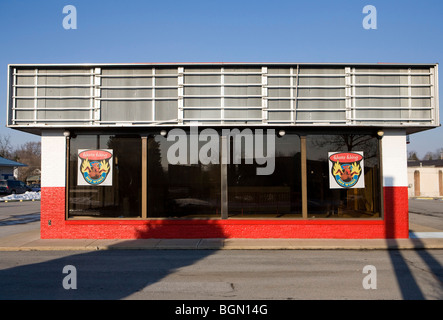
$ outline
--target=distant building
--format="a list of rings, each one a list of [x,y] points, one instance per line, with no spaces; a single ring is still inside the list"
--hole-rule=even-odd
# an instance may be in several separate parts
[[[408,197],[443,197],[443,159],[439,159],[437,160],[420,160],[408,161]]]
[[[17,177],[17,167],[21,167],[26,166],[28,165],[24,164],[11,160],[1,157],[0,158],[0,180],[3,179],[7,180],[16,179]]]
[[[33,175],[35,176],[31,176],[27,178],[26,179],[26,184],[30,185],[31,184],[40,184],[41,182],[41,176],[39,175]]]

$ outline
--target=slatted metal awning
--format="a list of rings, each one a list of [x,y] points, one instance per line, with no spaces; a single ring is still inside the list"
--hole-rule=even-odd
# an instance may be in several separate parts
[[[438,81],[438,64],[329,64],[271,63],[267,64],[245,63],[201,63],[173,64],[22,65],[10,65],[8,89],[8,127],[37,132],[44,128],[90,127],[187,126],[193,123],[214,126],[363,126],[404,127],[417,130],[439,126]]]

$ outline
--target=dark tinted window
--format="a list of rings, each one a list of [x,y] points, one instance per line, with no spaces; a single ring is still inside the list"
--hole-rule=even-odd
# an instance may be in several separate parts
[[[220,165],[211,163],[203,165],[200,161],[196,164],[190,164],[189,157],[190,154],[189,143],[187,151],[188,158],[186,163],[178,163],[170,164],[167,158],[168,149],[175,143],[160,135],[148,138],[148,217],[152,218],[165,217],[187,218],[196,217],[220,217]],[[205,142],[199,142],[199,150],[204,143]],[[185,137],[189,141],[189,134]]]
[[[228,205],[229,217],[236,218],[258,217],[273,218],[282,218],[301,217],[301,182],[300,151],[300,139],[298,135],[289,133],[280,138],[275,137],[275,168],[271,174],[263,175],[257,175],[257,167],[264,167],[255,163],[249,164],[246,163],[244,154],[242,154],[241,164],[236,164],[232,163],[228,165]]]
[[[137,136],[99,135],[79,135],[71,139],[70,145],[69,182],[69,217],[85,216],[100,217],[141,217],[141,139]],[[102,164],[100,160],[88,159],[88,163],[84,162],[79,155],[79,150],[112,150],[112,162]],[[84,164],[90,170],[95,170],[103,176],[105,168],[110,169],[104,179],[112,185],[95,184],[84,183],[80,166]],[[91,179],[89,181],[101,181]],[[91,174],[91,178],[96,178]]]
[[[374,136],[368,135],[346,134],[339,134],[335,135],[308,135],[306,139],[307,147],[307,186],[308,208],[308,217],[323,218],[327,217],[336,218],[363,218],[380,217],[380,173],[378,139]],[[329,153],[338,152],[344,154],[355,152],[362,152],[363,156],[364,164],[360,169],[363,169],[364,174],[359,177],[365,184],[358,188],[351,188],[339,187],[331,171],[332,163],[330,166]],[[341,173],[343,177],[347,175],[346,167]],[[338,179],[340,179],[340,174],[338,174]]]

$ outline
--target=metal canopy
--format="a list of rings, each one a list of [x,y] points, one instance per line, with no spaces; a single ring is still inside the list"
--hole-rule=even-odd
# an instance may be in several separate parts
[[[1,157],[0,158],[0,167],[19,167],[28,166],[28,165],[11,160]]]
[[[9,65],[8,102],[8,127],[35,133],[48,128],[72,128],[188,126],[192,123],[207,126],[291,126],[402,127],[411,132],[439,126],[438,85],[438,64],[324,64],[284,63],[163,63],[159,64],[121,64]]]

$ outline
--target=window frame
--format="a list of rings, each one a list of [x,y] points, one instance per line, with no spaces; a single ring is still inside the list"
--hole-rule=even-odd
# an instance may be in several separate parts
[[[160,130],[151,129],[147,130],[134,129],[116,133],[116,130],[111,131],[105,130],[97,132],[96,130],[90,131],[81,130],[77,131],[71,136],[66,136],[66,159],[65,168],[66,172],[65,205],[65,220],[144,220],[148,221],[153,220],[193,220],[197,219],[214,220],[238,220],[238,218],[228,217],[229,208],[228,193],[228,164],[223,164],[220,160],[220,173],[221,177],[220,184],[221,197],[220,201],[221,205],[220,216],[215,218],[214,217],[202,218],[175,218],[149,217],[148,212],[148,177],[148,137],[160,134]],[[141,194],[141,211],[139,217],[126,217],[122,218],[104,217],[94,217],[88,218],[79,216],[75,217],[69,217],[70,166],[71,138],[80,135],[89,135],[87,134],[100,135],[107,135],[124,134],[139,135],[141,142],[141,149],[142,164],[141,173],[142,177]],[[321,220],[334,221],[354,220],[359,221],[384,220],[384,214],[383,169],[382,154],[382,138],[377,136],[375,129],[360,129],[357,134],[366,135],[370,135],[377,138],[377,158],[379,170],[379,183],[376,187],[378,194],[380,213],[379,217],[355,218],[315,218],[309,217],[308,207],[307,172],[307,154],[306,137],[310,135],[331,135],[331,130],[323,129],[315,129],[317,130],[305,129],[287,128],[277,127],[276,131],[283,129],[293,134],[297,134],[300,138],[300,147],[301,159],[300,164],[301,186],[301,217],[284,218],[284,220],[317,221]],[[332,134],[356,133],[352,130],[345,128],[338,128]],[[221,130],[215,129],[219,132],[220,144],[220,155],[222,152],[222,144],[226,142],[226,136],[221,135]],[[252,220],[256,219],[265,220],[279,220],[279,218],[255,217],[241,218],[247,220]],[[189,131],[189,127],[182,127],[185,131]],[[205,129],[202,126],[199,130]],[[173,129],[173,127],[164,129]]]

